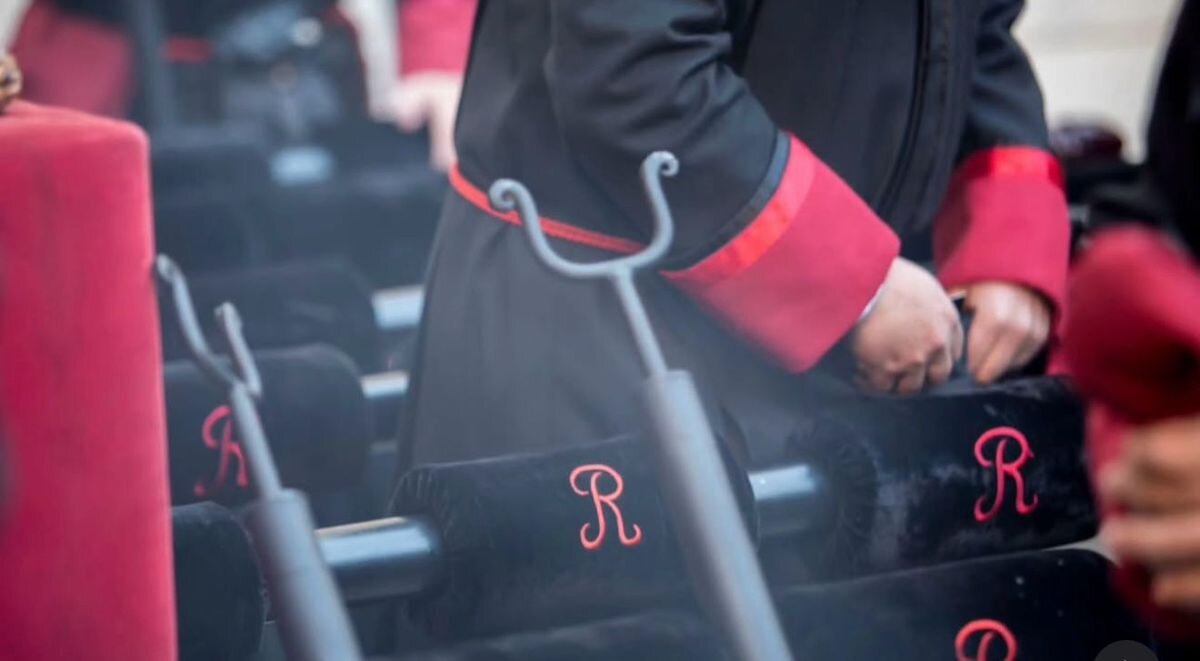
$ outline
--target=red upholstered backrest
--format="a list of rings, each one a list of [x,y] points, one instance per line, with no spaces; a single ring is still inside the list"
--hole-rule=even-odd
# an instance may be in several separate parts
[[[126,123],[18,102],[0,117],[0,433],[7,485],[0,508],[0,660],[85,659],[100,661],[169,661],[175,658],[174,608],[160,352],[151,266],[153,255],[146,139],[140,130]]]

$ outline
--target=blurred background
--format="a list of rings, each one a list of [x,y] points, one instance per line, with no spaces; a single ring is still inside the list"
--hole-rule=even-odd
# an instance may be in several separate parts
[[[1125,139],[1127,158],[1139,159],[1143,154],[1142,138],[1162,52],[1179,8],[1179,0],[1029,0],[1016,31],[1029,52],[1039,77],[1046,100],[1048,118],[1052,126],[1068,121],[1099,122],[1112,125]]]

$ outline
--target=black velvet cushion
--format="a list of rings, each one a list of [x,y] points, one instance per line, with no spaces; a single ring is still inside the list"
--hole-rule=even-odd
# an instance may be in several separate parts
[[[779,596],[780,608],[796,659],[820,659],[922,661],[933,659],[1015,659],[1037,661],[1093,661],[1101,649],[1118,640],[1150,641],[1146,630],[1110,590],[1107,576],[1111,565],[1102,557],[1089,551],[1067,550],[1024,554],[952,564],[932,569],[916,570],[840,584],[797,589]],[[979,646],[990,633],[991,643],[983,656]]]
[[[254,353],[263,383],[263,396],[258,410],[284,485],[308,491],[322,492],[360,484],[372,435],[368,410],[357,371],[346,356],[330,347],[314,346]],[[244,465],[238,436],[230,418],[225,397],[191,362],[175,361],[164,366],[172,501],[177,504],[212,499],[229,505],[245,502],[254,492]]]
[[[318,343],[334,346],[352,358],[363,372],[381,371],[381,344],[368,285],[353,268],[338,260],[322,260],[190,276],[189,284],[199,320],[212,346],[223,347],[212,311],[223,302],[232,302],[241,314],[245,338],[252,349],[279,348]],[[160,307],[162,311],[164,352],[167,359],[185,358],[189,355],[178,328],[167,289],[160,287]]]
[[[249,539],[241,526],[226,509],[212,502],[172,508],[174,562],[180,661],[239,661],[258,649],[265,617],[265,595],[259,570]]]
[[[1081,409],[1076,396],[1062,380],[1039,378],[980,388],[943,391],[914,398],[828,397],[823,408],[795,430],[790,443],[794,459],[813,467],[819,493],[793,505],[833,515],[824,519],[797,511],[798,517],[821,522],[798,533],[780,536],[746,492],[747,474],[738,473],[744,510],[755,529],[761,527],[764,565],[775,584],[818,582],[1004,553],[1051,547],[1092,537],[1097,528],[1083,458]],[[649,454],[636,438],[551,453],[419,468],[400,481],[395,513],[432,515],[445,537],[449,560],[446,582],[437,593],[413,603],[419,621],[437,635],[482,634],[522,625],[535,626],[601,617],[641,604],[665,604],[673,597],[686,597],[683,557],[668,540],[666,514],[658,500]],[[595,553],[581,548],[578,526],[596,519],[592,501],[573,492],[567,478],[574,466],[597,463],[613,466],[625,477],[625,491],[620,500],[626,521],[639,523],[645,536],[639,546],[623,547],[615,538],[610,512],[608,542]],[[605,476],[601,489],[616,488]]]
[[[590,446],[580,446],[543,455],[523,455],[414,469],[399,482],[392,511],[401,515],[419,514],[431,517],[442,533],[447,564],[444,582],[431,593],[409,601],[410,612],[431,634],[450,637],[510,630],[515,627],[577,621],[622,613],[646,603],[659,603],[686,591],[686,573],[660,498],[650,450],[639,439],[622,439]],[[596,504],[590,493],[613,494],[617,487],[612,470],[622,478],[620,497],[614,501],[621,513],[620,526],[612,508],[602,504],[604,533],[601,538]],[[749,510],[750,492],[743,473],[734,483],[745,511]]]
[[[184,125],[155,131],[151,144],[151,158],[156,247],[159,251],[170,255],[190,275],[217,269],[242,268],[267,258],[270,252],[270,231],[275,212],[272,199],[273,189],[268,166],[269,144],[266,131],[253,125],[226,123],[219,125]],[[189,96],[196,92],[190,89],[184,93]]]
[[[282,222],[276,233],[287,254],[299,257],[338,255],[349,260],[377,287],[421,284],[439,215],[448,187],[446,176],[426,166],[427,149],[416,153],[406,164],[404,152],[415,152],[413,139],[396,132],[389,126],[346,123],[328,135],[328,146],[344,160],[352,158],[364,162],[349,164],[339,177],[326,181],[288,188],[278,201]]]
[[[719,645],[700,618],[684,611],[654,611],[545,631],[522,633],[494,639],[397,657],[394,661],[700,661],[725,657]]]
[[[820,580],[920,566],[992,554],[1052,547],[1093,537],[1097,524],[1084,457],[1083,412],[1079,398],[1062,379],[1043,377],[1011,381],[988,387],[949,388],[915,397],[844,395],[825,397],[816,408],[818,413],[799,425],[791,439],[791,456],[823,467],[837,489],[838,509],[834,534],[771,544],[768,552],[773,564],[789,565],[796,577]]]
[[[1056,551],[1013,555],[782,592],[776,602],[796,661],[835,659],[839,661],[928,661],[937,659],[1051,661],[1093,661],[1101,649],[1121,639],[1153,644],[1146,631],[1109,590],[1106,575],[1110,565],[1101,557],[1088,551]],[[492,661],[539,660],[614,661],[656,660],[732,661],[720,639],[693,610],[645,613],[563,628],[523,633],[400,657],[401,661]]]

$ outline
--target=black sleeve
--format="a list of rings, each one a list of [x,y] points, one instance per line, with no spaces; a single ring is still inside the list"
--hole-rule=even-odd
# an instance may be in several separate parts
[[[934,256],[940,280],[949,290],[991,280],[1021,285],[1043,295],[1057,315],[1063,308],[1069,253],[1069,218],[1063,189],[1061,168],[1049,149],[1041,92],[1029,61],[1010,30],[1023,8],[1024,0],[985,0],[982,8],[959,163],[934,226]]]
[[[656,150],[671,150],[680,160],[680,174],[664,186],[677,222],[669,278],[737,332],[794,371],[806,370],[855,323],[877,290],[898,250],[898,239],[850,188],[804,145],[775,126],[746,83],[728,64],[733,39],[726,27],[728,7],[723,0],[551,0],[550,50],[544,65],[551,100],[568,148],[587,176],[629,219],[649,219],[637,171],[643,157]]]
[[[965,157],[979,150],[1000,146],[1020,145],[1045,149],[1049,147],[1041,90],[1027,56],[1010,30],[1024,7],[1024,0],[987,0],[982,10],[966,125],[959,155]]]
[[[631,219],[648,217],[636,170],[644,156],[660,148],[672,151],[681,161],[681,174],[667,188],[675,217],[688,219],[678,227],[674,254],[696,258],[719,245],[718,237],[751,220],[757,210],[748,207],[757,194],[769,196],[786,158],[786,141],[743,81],[726,63],[733,39],[725,28],[727,9],[724,0],[551,0],[551,50],[545,66],[552,100],[567,143],[588,173]],[[767,176],[774,160],[774,177]]]

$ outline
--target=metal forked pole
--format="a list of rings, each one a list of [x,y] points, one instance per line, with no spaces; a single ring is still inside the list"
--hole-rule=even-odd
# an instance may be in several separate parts
[[[322,556],[308,503],[303,493],[282,486],[254,401],[261,395],[262,385],[258,371],[241,332],[241,321],[235,308],[226,302],[216,311],[230,352],[234,371],[227,368],[208,347],[196,316],[186,280],[178,266],[165,255],[156,259],[157,274],[170,287],[179,324],[194,361],[216,386],[226,393],[258,496],[247,508],[246,518],[278,620],[287,658],[294,661],[359,660],[363,658],[331,572]]]
[[[666,254],[673,237],[673,223],[661,186],[661,176],[674,176],[678,170],[677,158],[666,152],[654,152],[642,163],[641,176],[655,221],[654,237],[644,251],[596,263],[577,263],[562,258],[549,246],[531,195],[523,185],[511,180],[495,181],[490,190],[490,201],[498,211],[518,211],[535,255],[551,269],[571,279],[606,278],[613,283],[648,377],[643,385],[643,397],[653,428],[652,438],[664,500],[676,524],[679,540],[701,603],[741,661],[783,661],[791,657],[752,542],[744,524],[715,439],[690,373],[668,369],[633,280],[636,271],[653,265]]]

